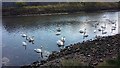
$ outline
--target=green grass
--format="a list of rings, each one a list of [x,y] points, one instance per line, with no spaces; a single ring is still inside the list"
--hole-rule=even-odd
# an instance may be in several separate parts
[[[79,60],[75,59],[66,59],[61,61],[63,67],[64,66],[82,66],[82,65]]]
[[[97,67],[98,68],[102,68],[100,67],[105,68],[109,68],[107,67],[112,68],[117,68],[115,67],[120,68],[120,54],[116,59],[108,60],[104,61],[104,62],[99,64]]]
[[[105,9],[103,10],[110,9],[118,9],[118,3],[110,2],[88,2],[82,3],[84,2],[77,2],[79,3],[75,2],[70,2],[72,3],[62,3],[51,5],[52,4],[47,5],[43,5],[33,6],[28,6],[26,5],[20,6],[21,4],[22,3],[18,3],[18,5],[19,7],[14,7],[10,8],[12,7],[2,8],[3,12],[3,17],[4,15],[6,16],[9,15],[7,16],[11,15],[15,15],[30,14],[39,14],[54,13],[62,13],[66,12],[70,13],[73,12],[88,11],[102,10]]]

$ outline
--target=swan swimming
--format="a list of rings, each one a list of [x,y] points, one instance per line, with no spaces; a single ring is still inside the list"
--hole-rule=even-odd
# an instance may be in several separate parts
[[[61,33],[62,32],[57,32],[56,35],[60,35]]]
[[[60,40],[58,40],[57,43],[58,46],[64,46],[64,42]]]
[[[84,33],[85,35],[86,31],[86,28],[83,30],[80,29],[79,31],[80,33]]]
[[[105,29],[107,27],[105,26],[101,26],[101,28]]]
[[[113,20],[112,22],[111,20],[111,24],[115,24],[117,20]]]
[[[78,31],[81,33],[84,33],[84,31],[82,30]]]
[[[61,30],[61,28],[57,28],[57,31],[60,32]]]
[[[23,46],[26,46],[27,44],[25,40],[23,43],[22,41]]]
[[[103,14],[103,18],[106,18],[108,16],[104,15]]]
[[[94,30],[94,33],[96,33],[96,30]]]
[[[102,34],[106,34],[108,32],[105,31],[103,32],[102,33]]]
[[[43,50],[42,52],[42,46],[39,48],[33,50],[37,53],[40,53],[42,58],[43,58],[43,52],[42,54]]]
[[[42,51],[42,45],[39,50],[39,48],[33,50],[37,53],[41,53]]]
[[[27,37],[27,35],[26,34],[22,32],[21,35],[23,37]]]
[[[33,43],[32,44],[34,44],[33,41],[34,43],[34,36],[30,37],[29,36],[28,41]]]
[[[84,37],[88,37],[88,34],[85,34]]]
[[[111,30],[116,30],[116,29],[115,25],[114,28],[113,26]]]

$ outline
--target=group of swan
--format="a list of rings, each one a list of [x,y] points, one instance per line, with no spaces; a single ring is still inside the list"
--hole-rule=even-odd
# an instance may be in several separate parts
[[[116,24],[114,24],[113,26],[112,24],[111,33],[115,30],[116,30],[117,26],[116,28]]]
[[[26,35],[26,34],[22,32],[21,35],[24,39],[24,36],[28,42],[32,42],[33,45],[34,43],[34,36],[31,37]],[[28,43],[25,42],[27,41],[22,42],[25,43],[23,45]]]
[[[108,33],[104,30],[108,27],[107,26],[105,22],[104,25],[101,25],[100,28],[96,28],[97,30],[94,30],[94,33],[98,32],[96,31],[98,30],[99,31],[103,33],[101,34],[106,34]],[[96,23],[96,27],[100,24],[98,23]],[[102,17],[107,17],[105,15]]]
[[[116,24],[117,20],[115,20],[105,19],[108,21],[112,24],[111,33],[114,29],[115,31],[117,27]]]
[[[116,24],[116,20],[113,20],[113,21],[109,19],[105,19],[109,22],[111,23],[108,23],[112,25],[111,29],[111,33],[114,29],[115,31],[117,27]],[[102,34],[106,34],[108,33],[104,30],[106,29],[106,24],[103,26],[102,24],[101,29],[98,29],[98,31],[102,31]]]
[[[32,42],[33,44],[34,40],[34,36],[31,37],[26,35],[26,34],[22,32],[21,35],[23,38],[27,38],[25,39],[28,40],[23,42],[22,41],[23,47],[24,45],[26,50],[27,42],[27,41],[30,42]],[[47,51],[43,51],[42,48],[42,46],[39,48],[34,49],[35,52],[39,54],[40,54],[41,58],[44,58],[43,54],[44,52],[45,57],[48,57],[49,53]],[[59,29],[59,31],[60,31],[60,30]],[[64,40],[64,39],[63,38],[63,40]]]
[[[92,21],[97,23],[93,24],[93,27],[97,29],[93,30],[94,34],[95,33],[98,31],[102,32],[102,34],[107,34],[106,27],[107,29],[107,27],[106,23],[103,23],[105,24],[100,26],[100,21]],[[106,21],[110,22],[108,24],[110,23],[112,25],[111,29],[111,33],[114,29],[115,31],[117,27],[116,26],[116,21],[118,20],[113,20],[107,19],[107,16],[105,15],[102,17],[106,19]],[[82,35],[83,33],[83,37],[88,37],[88,34],[86,33],[86,29],[82,30],[81,28],[79,31]],[[100,28],[98,26],[99,24]],[[86,20],[89,21],[91,20]]]
[[[60,46],[64,46],[65,40],[65,36],[63,37],[61,37],[61,39],[57,41],[57,45]],[[26,40],[30,41],[28,42],[33,42],[34,40],[34,36],[30,37],[29,37],[24,33],[21,34],[22,37],[26,37]],[[108,32],[105,31],[106,27],[106,23],[103,27],[103,24],[98,30],[99,31],[102,31],[102,34],[106,34]],[[42,59],[43,57],[42,45],[40,48],[34,49],[35,52],[41,54]],[[86,28],[83,30],[80,29],[79,31],[82,35],[83,33],[83,37],[88,37],[88,35],[86,31]],[[116,29],[116,21],[112,21],[110,20],[108,21],[112,23],[110,24],[115,24],[115,25],[114,27],[113,25],[111,30],[115,30]],[[61,28],[57,28],[57,32],[56,35],[60,35],[61,33]],[[21,43],[25,46],[27,45],[27,42],[25,41]],[[95,26],[95,28],[100,24],[98,23],[96,23]],[[96,33],[97,31],[97,30],[95,30],[92,32]],[[104,18],[106,17],[105,15]]]

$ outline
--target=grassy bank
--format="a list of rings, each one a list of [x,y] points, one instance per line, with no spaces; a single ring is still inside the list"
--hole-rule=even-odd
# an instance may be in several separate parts
[[[67,3],[63,2],[54,4],[40,5],[34,6],[36,5],[32,6],[28,6],[24,4],[26,3],[18,3],[20,2],[16,3],[16,7],[4,7],[2,8],[3,16],[19,15],[23,15],[38,14],[43,14],[58,13],[71,13],[83,11],[92,11],[107,10],[118,10],[118,7],[119,3],[113,2],[68,2],[70,3],[65,2]]]

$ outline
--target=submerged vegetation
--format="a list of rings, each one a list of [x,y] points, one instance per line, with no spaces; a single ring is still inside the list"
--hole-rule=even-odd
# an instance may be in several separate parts
[[[83,11],[89,11],[104,10],[118,10],[118,4],[120,3],[116,2],[57,2],[53,4],[54,3],[49,3],[45,5],[35,4],[37,5],[33,4],[35,5],[29,5],[25,2],[15,2],[15,5],[17,6],[9,7],[4,7],[4,5],[2,9],[3,11],[3,16],[18,15],[22,15],[37,14],[44,14],[59,13],[73,13]]]

